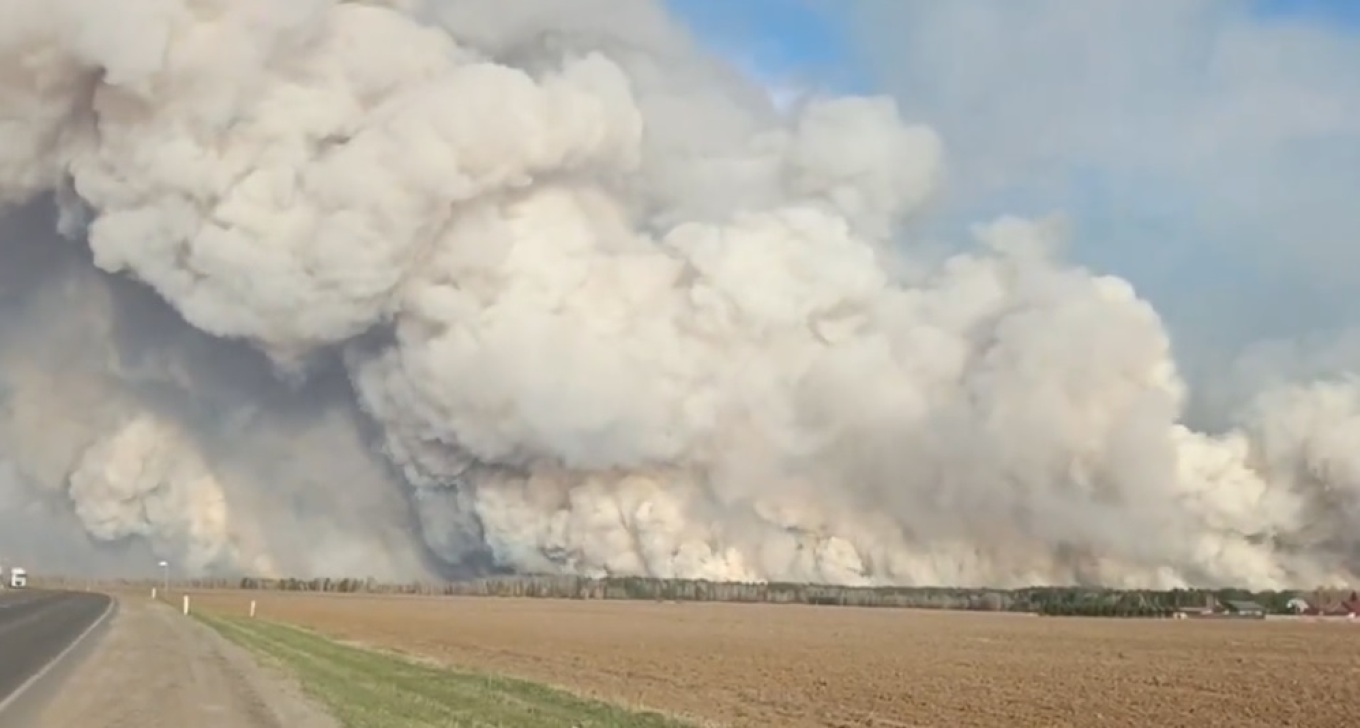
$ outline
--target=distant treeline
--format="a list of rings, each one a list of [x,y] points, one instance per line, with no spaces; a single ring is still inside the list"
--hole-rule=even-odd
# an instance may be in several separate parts
[[[636,577],[594,578],[567,576],[502,576],[457,582],[384,583],[371,578],[266,579],[253,577],[182,580],[172,582],[171,589],[232,589],[346,593],[625,600],[763,603],[1021,612],[1051,615],[1133,617],[1171,616],[1177,609],[1203,607],[1211,602],[1254,601],[1275,615],[1289,612],[1288,601],[1299,596],[1320,608],[1342,602],[1349,590],[1279,591],[1252,591],[1240,589],[1196,590],[1120,590],[1084,587],[1036,587],[1010,590],[934,587],[850,587],[787,583],[742,583]],[[44,583],[77,588],[90,583],[83,580],[48,580]],[[155,587],[159,581],[149,580],[117,582],[121,586]]]

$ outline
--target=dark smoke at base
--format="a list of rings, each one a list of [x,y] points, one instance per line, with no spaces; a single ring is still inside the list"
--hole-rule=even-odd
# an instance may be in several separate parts
[[[105,273],[92,266],[88,249],[55,234],[56,209],[45,197],[6,216],[0,229],[0,256],[23,266],[7,267],[0,283],[0,349],[6,364],[40,362],[48,381],[77,381],[83,392],[79,403],[64,407],[60,391],[41,398],[45,415],[70,426],[53,430],[4,407],[6,429],[15,435],[3,444],[12,445],[16,438],[42,447],[11,452],[1,450],[11,472],[1,480],[10,494],[4,513],[22,512],[24,520],[38,519],[37,525],[0,530],[0,552],[68,571],[131,570],[134,573],[172,559],[178,567],[205,573],[336,573],[348,569],[389,579],[438,572],[457,576],[476,566],[437,561],[422,547],[414,515],[405,503],[406,487],[373,446],[370,422],[353,406],[354,395],[334,353],[319,353],[304,379],[280,377],[266,358],[245,344],[211,337],[191,327],[162,299],[135,282]],[[149,484],[151,489],[86,491],[87,503],[72,494],[67,478],[103,433],[124,423],[152,418],[167,434],[191,433],[191,441],[158,442],[153,451],[122,465],[156,471],[148,460],[186,458],[219,481],[228,508],[245,508],[264,544],[254,545],[272,558],[251,563],[244,544],[223,545],[228,533],[200,533],[198,547],[215,557],[200,562],[179,563],[189,546],[179,530],[188,513],[162,512],[153,517],[138,509],[153,509],[183,485],[165,480]],[[328,554],[314,549],[326,533],[341,529],[346,540],[365,550],[331,567]],[[7,392],[23,386],[22,372],[6,365]],[[84,524],[70,508],[85,505],[92,517]],[[330,433],[321,443],[308,442],[311,431]]]
[[[1347,379],[1254,394],[1240,427],[1212,436],[1179,425],[1186,394],[1159,317],[1124,281],[1063,264],[1053,252],[1067,232],[1061,220],[1004,219],[976,228],[974,249],[941,262],[917,254],[906,231],[935,195],[944,152],[934,131],[905,122],[887,98],[811,98],[784,114],[700,53],[654,3],[573,2],[460,0],[422,4],[241,0],[0,2],[16,18],[0,37],[0,87],[13,144],[0,147],[0,200],[20,204],[2,252],[6,302],[0,311],[1,451],[33,498],[66,506],[83,533],[71,543],[140,544],[193,574],[370,575],[390,580],[491,570],[870,584],[1022,585],[1085,582],[1124,586],[1233,583],[1259,587],[1340,582],[1355,576],[1360,508],[1360,391]],[[51,194],[68,241],[54,236]]]

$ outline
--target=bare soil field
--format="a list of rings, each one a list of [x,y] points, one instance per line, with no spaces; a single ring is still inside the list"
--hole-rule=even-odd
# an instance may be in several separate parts
[[[251,599],[258,600],[258,617],[309,627],[342,640],[401,651],[453,667],[531,679],[621,704],[647,707],[712,725],[804,728],[814,726],[1144,726],[1149,725],[1256,726],[1349,724],[1360,701],[1360,623],[1045,618],[1022,615],[765,605],[301,594],[282,592],[195,592],[194,605],[210,612],[243,615]]]

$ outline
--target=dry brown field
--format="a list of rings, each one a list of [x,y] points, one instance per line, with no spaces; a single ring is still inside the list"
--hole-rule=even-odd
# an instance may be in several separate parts
[[[194,592],[196,609],[242,615],[251,599],[258,600],[258,617],[310,627],[342,640],[400,651],[446,665],[531,679],[614,702],[657,709],[707,724],[754,728],[832,726],[1074,726],[1233,726],[1338,726],[1350,724],[1360,703],[1360,623],[1045,618],[1019,615],[799,606],[304,594],[280,592]]]

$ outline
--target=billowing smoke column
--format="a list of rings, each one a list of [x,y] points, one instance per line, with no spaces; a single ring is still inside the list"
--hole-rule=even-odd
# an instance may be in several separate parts
[[[905,123],[885,98],[810,99],[786,113],[697,50],[651,2],[454,0],[426,3],[247,0],[0,0],[0,201],[10,206],[0,242],[0,455],[7,460],[5,513],[38,513],[98,554],[131,545],[201,573],[371,574],[388,577],[486,569],[872,584],[1318,585],[1360,571],[1360,390],[1348,381],[1275,389],[1257,397],[1240,429],[1212,437],[1179,425],[1185,396],[1159,316],[1122,281],[1055,262],[1062,221],[1005,219],[976,228],[977,246],[942,262],[913,254],[907,225],[928,204],[941,169],[943,146],[931,130]]]

